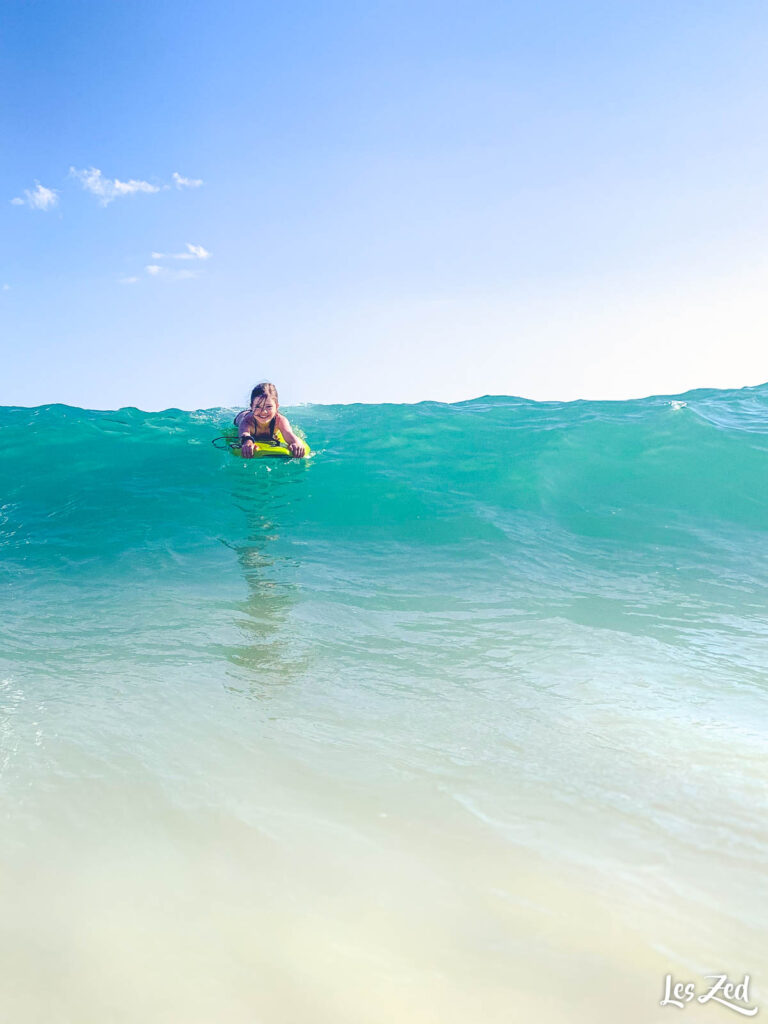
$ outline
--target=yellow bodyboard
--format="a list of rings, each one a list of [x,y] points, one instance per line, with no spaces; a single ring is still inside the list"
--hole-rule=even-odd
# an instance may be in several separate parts
[[[294,458],[283,436],[279,430],[275,430],[274,440],[262,439],[254,441],[254,458],[271,457]],[[242,458],[239,435],[235,430],[224,435],[229,449],[234,456]],[[305,457],[311,454],[311,448],[306,441],[302,439],[306,452]]]

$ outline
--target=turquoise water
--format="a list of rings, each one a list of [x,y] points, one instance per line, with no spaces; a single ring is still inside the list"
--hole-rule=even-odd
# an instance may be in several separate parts
[[[665,1020],[674,1009],[658,1007],[666,972],[686,980],[723,970],[767,990],[765,739],[768,632],[768,385],[625,402],[538,403],[496,396],[458,404],[307,406],[288,411],[316,452],[309,461],[238,460],[210,444],[231,421],[232,411],[98,412],[60,406],[0,409],[0,601],[0,821],[0,1010],[13,1022],[384,1022]]]

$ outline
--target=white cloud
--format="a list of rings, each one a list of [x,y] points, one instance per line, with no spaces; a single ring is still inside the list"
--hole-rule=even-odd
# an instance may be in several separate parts
[[[127,285],[134,284],[138,282],[138,277],[134,276],[123,277],[118,279],[119,283]]]
[[[10,200],[11,204],[19,206],[26,205],[33,209],[44,210],[50,209],[58,203],[58,190],[46,188],[36,181],[34,190],[28,189],[24,190],[24,198],[16,197]]]
[[[103,176],[101,171],[93,167],[87,170],[78,170],[71,166],[69,174],[81,182],[83,188],[95,195],[99,198],[101,205],[106,206],[116,198],[141,193],[156,193],[160,191],[160,187],[145,181],[133,179],[124,182],[118,179],[109,179]]]
[[[211,253],[203,247],[204,246],[187,243],[187,248],[190,254],[194,258],[202,259],[204,260],[210,258]]]
[[[176,270],[153,264],[146,266],[145,270],[149,274],[160,279],[176,281],[195,278],[199,276],[199,271],[187,269]]]
[[[176,269],[154,262],[145,266],[145,272],[153,277],[169,281],[176,281],[199,277],[199,271],[195,269]],[[212,254],[202,246],[186,242],[186,252],[172,253],[151,252],[152,261],[165,260],[180,260],[187,261],[208,260]]]
[[[174,183],[178,189],[185,188],[196,188],[202,186],[204,183],[202,179],[192,179],[181,176],[178,172],[174,172],[172,176]]]
[[[2,286],[2,291],[7,292],[5,291],[9,291],[11,287],[8,283],[4,283]]]
[[[210,258],[211,253],[202,246],[186,243],[187,252],[177,253],[167,253],[153,252],[150,257],[154,260],[165,259],[188,260],[193,260],[197,259],[206,260]]]

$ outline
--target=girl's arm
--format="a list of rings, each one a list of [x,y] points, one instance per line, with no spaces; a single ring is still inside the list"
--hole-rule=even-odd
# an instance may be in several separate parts
[[[247,435],[251,435],[254,422],[252,414],[248,412],[241,412],[236,418],[236,422],[240,439]]]
[[[276,426],[283,435],[292,454],[297,457],[304,457],[306,453],[306,449],[304,444],[293,432],[288,421],[282,414],[278,414],[277,419]]]
[[[247,413],[241,413],[237,418],[238,431],[239,439],[241,443],[241,451],[244,457],[248,458],[252,457],[254,452],[253,441],[253,436],[251,430],[253,426],[253,418],[251,414]]]

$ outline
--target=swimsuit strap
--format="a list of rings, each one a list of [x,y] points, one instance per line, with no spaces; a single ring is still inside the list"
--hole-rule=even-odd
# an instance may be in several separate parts
[[[270,441],[275,441],[275,433],[277,416],[277,412],[270,422],[269,427],[269,437]],[[238,419],[245,413],[250,413],[250,410],[243,410],[235,416],[233,420],[234,425],[239,428]],[[256,439],[256,435],[252,435],[255,439]]]

